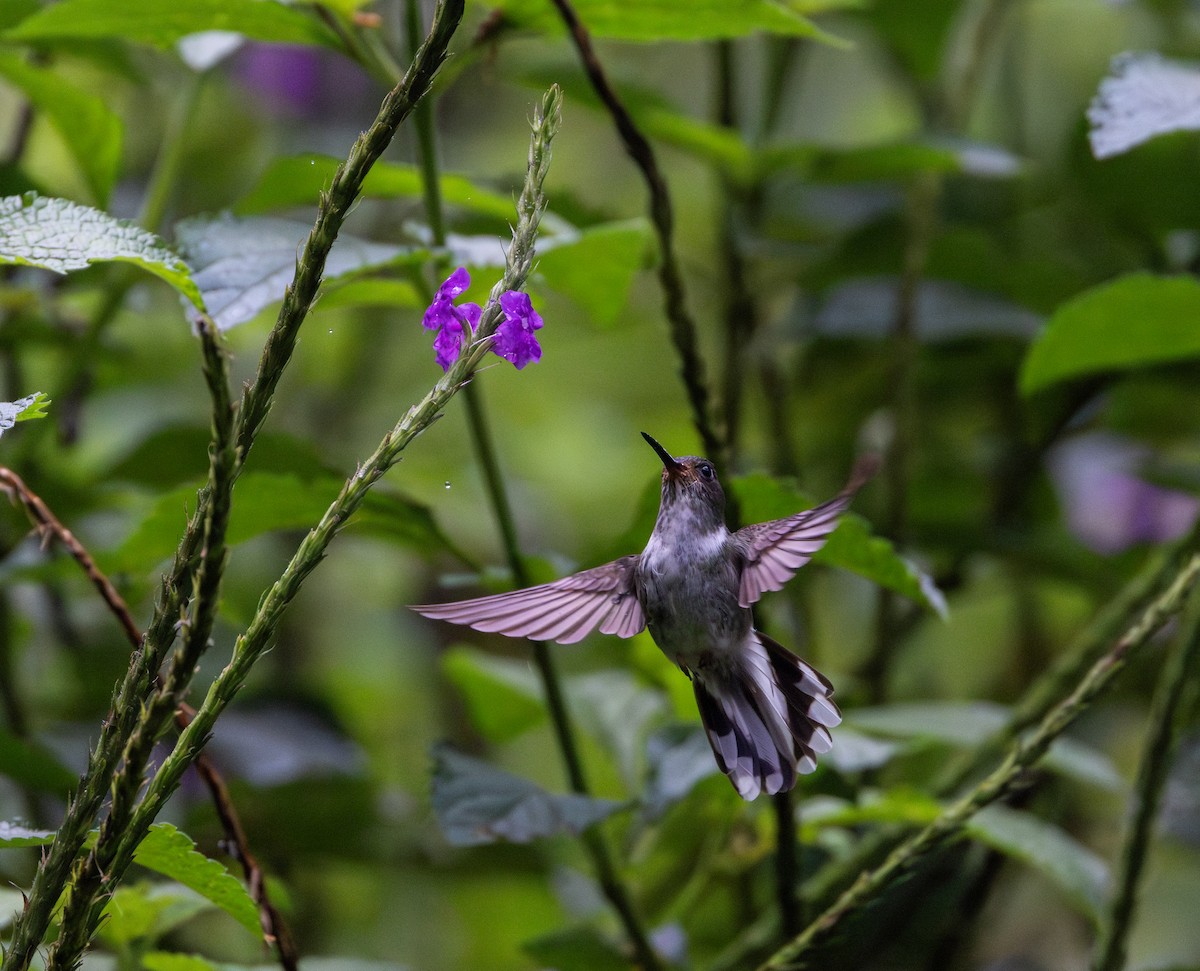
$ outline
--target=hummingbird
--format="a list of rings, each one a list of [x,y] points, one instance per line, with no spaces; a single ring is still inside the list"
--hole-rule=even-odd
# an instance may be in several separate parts
[[[799,774],[813,772],[817,756],[832,749],[830,730],[841,722],[831,683],[822,674],[754,626],[751,608],[766,592],[778,590],[822,547],[856,493],[878,467],[873,455],[860,459],[841,493],[826,502],[788,517],[729,531],[725,518],[725,496],[712,461],[696,456],[674,457],[648,434],[641,434],[662,460],[660,509],[644,551],[539,586],[463,601],[412,607],[426,617],[470,626],[477,630],[564,644],[576,643],[595,631],[628,639],[647,628],[656,645],[690,678],[703,725],[718,766],[744,800],[792,789]]]

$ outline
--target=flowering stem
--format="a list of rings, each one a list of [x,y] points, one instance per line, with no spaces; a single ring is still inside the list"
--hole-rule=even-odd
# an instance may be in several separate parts
[[[780,971],[807,967],[806,955],[837,932],[847,918],[878,898],[884,890],[924,857],[960,837],[967,822],[978,811],[1004,797],[1015,788],[1023,774],[1043,757],[1051,745],[1110,684],[1127,663],[1130,654],[1144,644],[1179,607],[1200,574],[1200,553],[1192,552],[1165,590],[1141,614],[1107,652],[1097,660],[1068,696],[1049,711],[1031,734],[1015,742],[1003,763],[960,799],[946,808],[931,824],[897,848],[877,869],[863,873],[841,898],[761,967],[760,971]]]
[[[178,785],[183,773],[210,736],[216,720],[240,689],[253,665],[271,644],[283,614],[307,578],[324,557],[329,546],[378,481],[399,460],[405,447],[438,418],[448,401],[470,381],[488,342],[479,341],[467,350],[421,401],[411,407],[384,437],[370,457],[347,480],[316,526],[309,531],[279,579],[264,595],[252,621],[236,642],[230,662],[211,684],[205,699],[150,783],[129,825],[130,839],[122,840],[113,866],[126,867],[136,846],[136,835],[145,831]],[[543,113],[536,116],[534,139],[544,144],[540,167],[530,166],[521,198],[521,213],[510,250],[507,269],[481,319],[495,321],[500,311],[493,305],[503,291],[522,288],[532,265],[533,245],[544,204],[542,185],[549,159],[548,146],[558,127],[559,91],[553,87],[543,102]]]
[[[0,967],[4,971],[25,971],[44,936],[70,871],[103,800],[167,647],[172,641],[185,591],[184,587],[199,551],[210,500],[207,490],[199,495],[198,506],[181,540],[170,571],[163,577],[162,591],[141,649],[134,652],[124,679],[118,687],[86,771],[71,798],[56,837],[36,871],[25,908],[14,920],[11,940]],[[357,140],[322,200],[317,222],[305,245],[275,325],[264,350],[256,380],[246,390],[236,432],[239,464],[243,462],[270,408],[275,388],[292,355],[298,330],[313,302],[328,253],[369,169],[423,93],[446,55],[446,48],[462,16],[464,0],[443,0],[436,11],[431,31],[403,82],[388,95],[372,127]],[[174,775],[157,775],[147,793],[158,791],[158,800],[141,803],[135,823],[148,826],[211,729],[214,713],[188,727],[172,754]],[[438,387],[448,389],[447,399],[476,365],[483,351],[453,370]],[[132,854],[132,846],[123,846],[121,852]]]

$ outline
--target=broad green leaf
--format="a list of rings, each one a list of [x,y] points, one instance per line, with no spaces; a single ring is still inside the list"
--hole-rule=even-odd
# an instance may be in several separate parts
[[[185,263],[153,234],[128,222],[117,220],[101,211],[62,199],[30,194],[0,198],[0,263],[38,267],[62,274],[99,262],[115,261],[132,263],[163,279],[183,295],[199,310],[204,310],[204,303]]]
[[[1110,75],[1103,80],[1087,112],[1091,145],[1096,158],[1105,159],[1125,152],[1159,135],[1200,129],[1200,67],[1165,60],[1156,53],[1126,54],[1114,58]]]
[[[635,274],[647,264],[652,232],[644,219],[607,223],[584,229],[574,236],[553,237],[548,246],[540,247],[536,280],[547,288],[567,296],[589,313],[595,322],[604,326],[612,324],[627,303]]]
[[[276,159],[263,173],[255,187],[238,204],[235,211],[240,215],[251,215],[300,206],[316,206],[321,188],[329,186],[340,160],[327,156],[310,154]],[[495,192],[459,175],[443,174],[438,179],[443,203],[508,222],[516,218],[514,198],[509,194]],[[373,166],[363,185],[362,195],[371,198],[423,198],[423,183],[419,169],[415,165],[380,161]]]
[[[314,478],[285,473],[251,472],[239,477],[228,534],[231,546],[267,533],[288,529],[307,530],[316,524],[344,483],[331,475]],[[140,522],[119,546],[98,557],[107,572],[145,573],[172,555],[190,514],[196,507],[196,486],[183,486],[157,497]],[[352,527],[402,545],[429,556],[440,550],[458,553],[437,527],[428,508],[396,494],[376,489],[367,497],[352,523]]]
[[[846,722],[859,730],[895,737],[926,737],[956,745],[973,746],[1003,730],[1008,720],[1008,711],[1004,706],[988,702],[976,702],[918,703],[901,703],[872,708],[861,708],[846,712]]]
[[[1061,829],[1029,813],[994,804],[982,810],[967,823],[967,832],[977,840],[1022,862],[1046,876],[1059,887],[1078,910],[1098,926],[1104,914],[1109,882],[1109,870],[1104,860]]]
[[[0,434],[11,428],[18,422],[46,417],[45,406],[50,403],[50,399],[43,393],[39,392],[11,402],[0,402]]]
[[[414,285],[404,280],[369,277],[356,277],[340,283],[320,297],[319,307],[321,311],[351,307],[423,308],[427,302],[423,299]]]
[[[22,912],[24,905],[24,896],[20,890],[0,885],[0,931],[3,931],[13,923],[17,915]]]
[[[50,845],[56,835],[54,831],[32,829],[19,824],[4,821],[0,821],[0,849]]]
[[[605,940],[595,928],[588,926],[581,926],[542,936],[526,942],[522,948],[536,963],[538,967],[553,968],[557,971],[629,971],[630,962],[613,943]]]
[[[888,763],[901,747],[897,743],[876,738],[858,732],[844,724],[834,731],[834,743],[832,749],[823,759],[841,774],[848,774],[877,769]]]
[[[658,722],[666,711],[666,698],[661,692],[642,683],[628,669],[598,671],[569,677],[566,688],[573,713],[577,716],[580,726],[600,742],[608,752],[612,753],[626,783],[633,789],[642,773],[646,742],[651,726]]]
[[[222,331],[253,318],[266,307],[281,300],[294,276],[298,251],[312,228],[306,223],[268,217],[239,218],[225,215],[185,220],[176,226],[176,241],[215,323]],[[328,282],[363,269],[385,265],[412,253],[410,248],[374,243],[341,233],[325,264],[324,279]]]
[[[197,956],[188,954],[163,952],[153,952],[142,956],[140,965],[147,971],[227,971],[229,965],[218,965]]]
[[[937,800],[922,792],[905,788],[893,788],[880,793],[864,792],[856,802],[831,798],[815,799],[809,802],[802,817],[805,837],[811,839],[814,834],[829,827],[854,827],[869,823],[898,824],[908,826],[925,826],[938,818],[943,808]]]
[[[23,92],[33,106],[45,115],[54,126],[80,169],[96,203],[105,207],[117,175],[120,158],[123,129],[119,118],[101,97],[81,90],[55,71],[35,65],[14,54],[0,52],[0,75]]]
[[[492,656],[470,647],[460,645],[451,648],[443,654],[441,661],[444,674],[462,693],[473,722],[484,737],[493,742],[508,741],[544,720],[546,713],[539,682],[527,662]]]
[[[851,5],[845,2],[787,4],[765,0],[578,0],[573,5],[580,20],[592,35],[599,38],[639,41],[694,41],[741,37],[760,32],[802,37],[824,37],[805,15]],[[534,0],[502,0],[497,5],[512,22],[526,28],[545,32],[560,33],[563,29],[561,21],[553,7]]]
[[[1200,357],[1200,283],[1190,276],[1162,277],[1141,273],[1128,275],[1086,291],[1058,308],[1031,347],[1022,365],[1019,386],[1026,396],[1059,382],[1090,375]]]
[[[954,746],[973,747],[1002,732],[1010,720],[1010,710],[1004,706],[989,702],[956,702],[900,703],[878,707],[854,709],[846,713],[846,724],[860,731],[898,738],[933,739]],[[1104,789],[1115,789],[1121,786],[1120,776],[1112,762],[1104,753],[1074,739],[1060,737],[1051,747],[1044,760],[1045,766],[1061,775]]]
[[[208,858],[197,850],[191,838],[168,823],[155,823],[136,851],[134,859],[139,865],[171,878],[194,891],[229,914],[256,937],[261,933],[257,907],[242,883],[231,875],[218,861]]]
[[[5,36],[10,41],[45,43],[108,39],[115,39],[165,49],[189,34],[213,30],[232,31],[258,41],[298,44],[320,44],[340,49],[338,39],[316,17],[300,8],[269,0],[173,0],[169,5],[157,0],[62,0],[56,4],[45,6],[8,31]]]
[[[660,816],[667,808],[685,798],[700,781],[719,773],[709,742],[703,729],[681,725],[670,725],[651,734],[646,745],[647,760],[649,769],[648,779],[641,793],[642,805],[652,818]]]
[[[526,843],[538,838],[566,833],[576,835],[622,808],[622,803],[572,794],[551,794],[534,783],[457,752],[445,745],[434,747],[434,773],[432,787],[432,805],[440,827],[447,841],[456,846],[477,845],[501,841]]]
[[[136,941],[153,940],[161,937],[210,907],[209,903],[194,893],[176,884],[153,884],[146,882],[131,883],[127,882],[119,886],[105,908],[105,917],[98,932],[99,938],[111,947],[123,950]]]
[[[66,795],[78,781],[75,773],[67,769],[49,750],[33,741],[19,738],[0,728],[0,777],[5,777],[22,786],[61,797]]]
[[[899,555],[888,540],[871,535],[868,522],[853,513],[842,516],[837,528],[830,536],[824,547],[815,554],[814,561],[847,569],[929,608],[943,618],[946,613],[945,599],[930,577]],[[758,473],[735,478],[731,487],[740,502],[742,515],[746,522],[762,522],[791,515],[814,505],[790,482],[764,474]]]
[[[914,328],[919,341],[930,343],[980,336],[1011,337],[1025,341],[1037,332],[1041,319],[1035,314],[1000,298],[949,281],[927,280],[920,283],[916,292]],[[836,338],[864,338],[881,340],[891,334],[895,324],[895,311],[900,282],[896,277],[851,279],[833,288],[827,295],[816,317],[815,326],[818,332]]]
[[[1020,159],[1001,147],[973,142],[927,141],[912,141],[841,149],[817,148],[809,146],[767,148],[763,150],[762,170],[769,171],[802,164],[810,181],[837,183],[887,181],[925,173],[967,174],[982,178],[1010,178],[1019,174],[1023,167]]]

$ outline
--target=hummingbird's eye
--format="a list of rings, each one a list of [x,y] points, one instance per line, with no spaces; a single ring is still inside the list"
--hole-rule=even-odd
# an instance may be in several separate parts
[[[698,471],[701,477],[707,480],[713,479],[715,473],[713,467],[707,463],[703,463],[698,466]]]

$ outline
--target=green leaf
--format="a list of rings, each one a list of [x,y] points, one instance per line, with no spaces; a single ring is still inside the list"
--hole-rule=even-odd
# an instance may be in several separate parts
[[[1098,927],[1104,914],[1110,876],[1106,862],[1060,828],[1030,814],[999,805],[994,805],[981,810],[967,824],[967,832],[977,840],[1022,862],[1044,875],[1059,887],[1076,908]]]
[[[523,944],[523,950],[534,959],[538,967],[553,968],[557,971],[629,971],[630,961],[610,942],[604,939],[594,927],[580,926],[538,937]]]
[[[1190,276],[1160,277],[1138,272],[1088,290],[1063,305],[1056,311],[1030,349],[1022,365],[1019,387],[1026,396],[1062,381],[1101,373],[1200,357],[1200,283]]]
[[[235,545],[267,533],[289,529],[308,529],[315,525],[345,483],[334,476],[308,477],[287,473],[251,472],[239,477],[228,534],[229,544]],[[121,544],[97,557],[107,572],[146,573],[173,554],[189,513],[196,508],[196,486],[183,486],[157,497],[136,526]],[[376,489],[367,497],[353,522],[353,527],[429,556],[443,549],[464,558],[441,532],[428,508],[399,495]]]
[[[995,703],[979,702],[913,703],[892,704],[880,707],[857,709],[846,713],[846,722],[858,729],[887,736],[933,738],[953,745],[974,746],[1003,730],[1008,721],[1008,709]]]
[[[552,237],[539,251],[537,281],[549,289],[566,295],[587,312],[600,325],[611,325],[627,303],[635,274],[647,264],[651,235],[648,223],[643,218],[627,221],[602,224],[584,229],[577,234]]]
[[[58,198],[48,198],[30,194],[0,198],[0,264],[35,266],[62,274],[99,262],[115,261],[132,263],[163,279],[202,311],[204,303],[185,263],[153,234],[128,222],[117,220],[102,211]]]
[[[646,749],[649,772],[647,781],[642,790],[641,799],[646,812],[653,818],[659,817],[672,805],[686,797],[701,781],[714,775],[719,771],[706,735],[703,729],[682,725],[670,725],[653,733],[647,741]]]
[[[123,131],[121,121],[102,97],[85,92],[72,84],[55,71],[37,66],[14,54],[0,53],[0,75],[20,89],[34,107],[43,112],[59,133],[83,175],[96,203],[101,206],[106,205],[118,172]]]
[[[307,154],[277,159],[266,169],[253,189],[238,204],[235,211],[242,216],[300,206],[315,206],[321,189],[329,185],[340,161],[330,156]],[[438,178],[443,203],[507,222],[516,218],[514,198],[509,194],[495,192],[459,175],[443,174]],[[423,183],[420,171],[415,165],[380,161],[373,166],[363,185],[362,195],[371,198],[423,198]]]
[[[214,217],[198,217],[176,224],[176,241],[218,329],[225,330],[251,319],[269,305],[280,301],[294,276],[298,250],[312,229],[308,223],[269,217],[236,217],[225,215]],[[385,265],[412,254],[411,248],[374,243],[342,233],[325,263],[324,276],[325,283],[367,268]]]
[[[46,394],[39,392],[11,402],[0,402],[0,434],[14,426],[17,422],[47,417],[44,408],[51,402]]]
[[[54,831],[32,829],[19,824],[4,821],[0,821],[0,849],[50,845],[55,836]]]
[[[24,896],[20,890],[13,888],[0,886],[0,931],[4,930],[14,922],[18,914],[22,912],[24,905]]]
[[[62,797],[70,791],[77,781],[77,776],[63,765],[51,751],[33,741],[19,738],[0,728],[0,776],[6,777],[22,786]]]
[[[443,673],[462,693],[473,722],[484,737],[493,742],[509,741],[545,719],[546,713],[538,680],[526,662],[491,656],[473,648],[461,645],[450,648],[441,658]]]
[[[403,280],[368,277],[356,277],[341,283],[320,297],[319,310],[323,311],[351,307],[424,308],[425,302],[413,284]]]
[[[943,808],[937,800],[920,791],[898,787],[880,793],[864,792],[856,802],[830,798],[810,801],[802,818],[805,837],[810,839],[820,830],[832,827],[854,827],[869,823],[898,824],[908,826],[925,826],[939,817]]]
[[[226,912],[257,937],[261,932],[257,907],[242,883],[231,875],[218,861],[208,858],[197,850],[191,838],[170,824],[157,822],[150,829],[147,835],[135,852],[135,862],[144,867],[171,878],[197,893]]]
[[[197,956],[188,954],[161,952],[153,952],[142,956],[141,965],[145,971],[223,971],[227,966],[217,965]]]
[[[890,541],[872,535],[868,522],[853,513],[843,516],[826,543],[813,557],[813,561],[846,569],[927,607],[943,618],[946,614],[945,599],[930,577],[898,554]],[[762,522],[788,516],[814,505],[792,482],[760,473],[735,477],[731,486],[740,503],[743,517],[748,522]]]
[[[1100,160],[1120,154],[1163,134],[1200,129],[1200,112],[1196,109],[1200,98],[1200,71],[1196,66],[1166,60],[1156,53],[1118,55],[1114,60],[1110,75],[1103,80],[1087,113],[1090,129],[1089,135],[1094,155]]]
[[[573,5],[580,20],[594,37],[636,41],[694,41],[741,37],[760,32],[800,37],[825,37],[804,15],[852,5],[846,2],[812,2],[786,4],[769,0],[609,0],[579,0]],[[537,0],[502,0],[496,6],[503,10],[507,19],[523,27],[543,32],[562,33],[562,22],[553,9]]]
[[[105,918],[98,932],[99,938],[111,947],[121,950],[128,948],[133,942],[157,939],[209,908],[209,904],[199,896],[175,884],[153,884],[141,882],[135,884],[125,883],[117,889],[105,908]]]
[[[296,44],[321,44],[337,49],[341,47],[334,34],[301,8],[269,0],[173,0],[168,5],[159,0],[62,0],[56,4],[45,6],[4,35],[10,41],[45,43],[88,40],[114,39],[166,49],[188,34],[213,30],[236,32],[254,40]]]
[[[534,783],[457,752],[445,745],[434,747],[434,772],[432,788],[432,805],[444,836],[449,843],[459,846],[479,845],[500,841],[526,843],[538,838],[565,833],[576,835],[622,808],[622,803],[572,794],[551,794]]]

